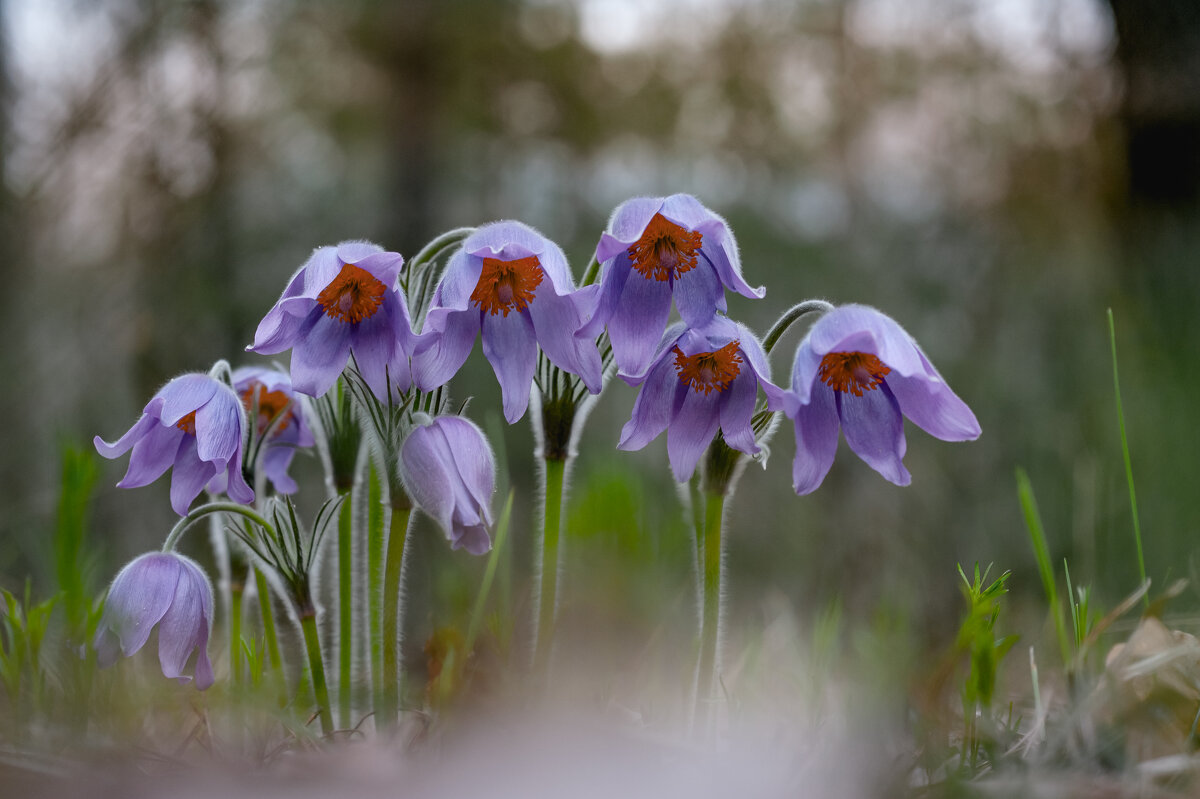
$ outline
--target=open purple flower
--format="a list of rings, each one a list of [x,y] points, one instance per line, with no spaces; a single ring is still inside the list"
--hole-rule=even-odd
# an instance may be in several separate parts
[[[751,455],[760,453],[751,424],[759,385],[769,385],[769,367],[762,346],[748,328],[719,315],[696,329],[679,322],[666,331],[654,360],[645,375],[623,378],[632,385],[642,385],[629,420],[624,426],[618,448],[624,450],[639,450],[667,429],[668,435],[668,455],[675,479],[681,483],[690,479],[699,460],[719,429],[729,447]]]
[[[360,373],[377,398],[386,400],[391,389],[403,393],[411,384],[409,360],[415,342],[405,300],[395,283],[404,258],[367,242],[348,241],[333,247],[320,247],[294,275],[277,303],[260,322],[250,351],[270,355],[292,348],[291,377],[294,390],[314,397],[322,395],[335,383],[353,353]]]
[[[906,448],[903,423],[904,415],[929,434],[946,441],[974,440],[982,433],[972,411],[949,387],[912,338],[897,322],[872,307],[851,304],[834,308],[816,322],[797,349],[790,392],[772,387],[767,390],[770,409],[783,411],[795,424],[796,450],[792,479],[797,494],[809,494],[821,484],[836,455],[839,428],[855,453],[890,482],[907,486],[912,478],[902,461]]]
[[[214,493],[226,492],[236,502],[247,504],[254,501],[254,494],[242,476],[242,463],[246,421],[241,401],[229,386],[206,374],[190,373],[174,378],[158,391],[144,408],[141,418],[115,443],[109,443],[96,436],[93,443],[102,456],[113,459],[132,449],[128,470],[117,487],[132,488],[147,485],[173,467],[170,497],[172,508],[181,516],[186,515],[193,500],[206,487]]]
[[[115,662],[119,655],[131,656],[145,645],[153,628],[158,625],[159,660],[164,676],[186,682],[193,679],[182,674],[193,651],[197,652],[194,673],[196,687],[203,691],[214,682],[212,667],[207,654],[207,644],[211,631],[213,615],[213,589],[208,577],[195,562],[174,552],[153,552],[138,557],[119,572],[110,588],[93,644],[97,652],[99,665],[106,667]]]
[[[682,193],[663,198],[634,198],[617,207],[598,245],[595,256],[603,266],[597,308],[585,331],[596,336],[606,324],[617,364],[627,375],[644,373],[655,353],[655,347],[667,323],[673,297],[683,321],[694,328],[704,325],[719,311],[726,311],[725,288],[751,298],[762,298],[766,290],[749,286],[742,277],[735,238],[723,219],[704,207],[696,198]]]
[[[275,423],[268,439],[263,445],[260,466],[278,493],[293,494],[299,487],[287,472],[297,448],[314,446],[314,439],[299,402],[294,395],[289,374],[279,370],[262,367],[242,367],[232,372],[233,386],[248,413],[255,414],[255,435],[261,436],[281,412],[285,415]]]
[[[465,362],[478,335],[482,337],[483,352],[492,366],[502,390],[505,417],[510,424],[521,418],[527,410],[539,345],[550,361],[565,371],[580,376],[590,391],[597,394],[602,386],[602,366],[594,338],[579,331],[594,302],[595,289],[576,290],[562,249],[533,229],[517,221],[501,221],[482,226],[472,233],[449,261],[422,330],[422,340],[413,356],[413,379],[420,390],[428,391],[446,383]]]
[[[464,548],[472,554],[482,554],[491,549],[490,529],[492,522],[490,504],[495,482],[495,466],[494,455],[482,431],[472,421],[460,416],[438,416],[427,424],[417,424],[401,447],[400,469],[403,482],[415,504],[437,521],[450,540],[453,549]]]

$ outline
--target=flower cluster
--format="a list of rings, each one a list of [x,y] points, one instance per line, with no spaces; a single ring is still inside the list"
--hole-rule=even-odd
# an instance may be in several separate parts
[[[259,323],[249,350],[266,356],[291,351],[290,370],[250,365],[233,371],[221,361],[208,373],[188,373],[170,381],[147,403],[139,420],[113,444],[96,437],[95,447],[109,459],[131,452],[121,487],[146,486],[171,469],[170,503],[184,529],[203,511],[190,506],[203,489],[246,507],[270,491],[289,495],[300,488],[288,472],[297,452],[329,441],[344,426],[346,475],[328,482],[336,495],[352,490],[362,441],[382,468],[393,512],[408,513],[413,503],[440,524],[454,548],[481,555],[492,547],[496,458],[480,427],[450,409],[447,387],[479,342],[501,388],[504,418],[511,424],[524,417],[534,396],[544,430],[556,422],[558,440],[540,452],[547,462],[570,458],[569,434],[588,395],[598,394],[613,371],[638,393],[616,447],[639,450],[664,433],[674,479],[686,483],[709,465],[762,455],[774,413],[783,413],[795,426],[794,490],[812,493],[831,469],[841,433],[852,451],[893,484],[906,485],[904,417],[939,439],[961,442],[981,434],[975,417],[900,325],[874,308],[810,301],[824,311],[796,349],[788,388],[772,383],[768,355],[781,334],[810,304],[798,306],[763,339],[727,315],[726,290],[757,300],[766,294],[744,280],[735,236],[726,222],[688,194],[666,197],[632,199],[617,207],[595,248],[594,268],[577,287],[561,247],[525,223],[508,220],[445,234],[411,260],[361,240],[315,249]],[[212,590],[198,565],[173,552],[174,531],[164,552],[138,558],[116,576],[95,642],[102,664],[138,651],[157,624],[163,673],[177,678],[194,650],[197,687],[213,682],[205,648],[212,619]],[[250,542],[257,558],[305,584],[315,542],[300,563],[286,546]],[[404,546],[400,535],[389,539],[388,574],[400,580],[402,557],[392,560],[391,542]],[[542,595],[542,622],[553,621],[553,593]],[[273,524],[247,507],[242,514],[266,531]],[[731,481],[717,480],[706,490],[724,495]],[[279,501],[272,500],[276,529],[284,523]],[[323,531],[332,512],[327,505],[319,516]],[[383,591],[394,602],[401,592],[389,584]],[[435,279],[433,268],[445,256],[445,271]],[[223,503],[202,512],[230,511]],[[316,613],[305,599],[302,613]]]

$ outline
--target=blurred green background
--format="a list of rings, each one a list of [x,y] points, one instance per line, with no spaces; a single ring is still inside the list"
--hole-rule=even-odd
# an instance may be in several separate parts
[[[954,564],[979,561],[1012,570],[1015,599],[1041,591],[1015,493],[1014,467],[1029,469],[1048,529],[1052,556],[1110,607],[1138,582],[1114,407],[1105,308],[1113,307],[1149,573],[1157,581],[1189,574],[1200,512],[1196,502],[1200,177],[1200,9],[1189,0],[656,0],[154,1],[5,0],[2,15],[0,253],[0,584],[17,585],[27,573],[49,591],[52,559],[46,543],[57,492],[60,446],[119,436],[165,379],[227,357],[237,366],[259,320],[313,247],[363,237],[409,256],[441,230],[503,218],[523,219],[563,245],[579,275],[615,205],[633,195],[691,192],[731,222],[749,283],[768,287],[764,301],[730,297],[730,313],[761,332],[790,304],[811,296],[877,305],[905,325],[979,417],[985,434],[976,444],[942,444],[909,425],[910,488],[890,486],[845,449],[818,493],[799,499],[790,492],[791,426],[778,430],[768,470],[749,468],[731,505],[728,538],[730,619],[753,626],[782,602],[804,619],[838,601],[852,618],[870,618],[889,605],[923,638],[946,640],[962,610]],[[693,617],[688,544],[661,440],[638,454],[613,449],[635,393],[614,383],[594,410],[575,465],[561,628],[582,646],[599,630],[644,643],[665,628],[686,643]],[[527,609],[534,472],[528,421],[504,426],[492,373],[477,351],[454,389],[493,438],[517,498],[507,601]],[[124,462],[103,462],[91,529],[101,555],[96,590],[123,561],[160,543],[172,521],[165,486],[117,491]],[[466,612],[481,564],[447,549],[428,524],[419,529],[409,575],[411,659],[432,629]],[[798,333],[788,335],[772,365],[785,382]],[[320,481],[313,459],[299,464],[316,502]]]

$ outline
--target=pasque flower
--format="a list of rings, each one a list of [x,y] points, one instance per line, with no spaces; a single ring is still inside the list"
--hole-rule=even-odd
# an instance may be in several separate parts
[[[117,486],[127,488],[146,486],[173,467],[170,495],[171,507],[181,516],[186,515],[191,502],[206,487],[214,493],[226,492],[233,501],[245,504],[254,501],[254,494],[243,478],[242,463],[246,427],[245,414],[239,397],[228,385],[207,374],[189,373],[172,379],[147,403],[139,420],[117,442],[109,443],[96,436],[93,443],[102,456],[113,459],[132,449],[128,470]]]
[[[491,548],[490,530],[492,519],[490,505],[495,482],[495,462],[493,453],[482,431],[472,422],[462,416],[438,416],[427,423],[418,423],[402,445],[400,460],[401,477],[411,499],[443,528],[454,549],[463,548],[473,554],[482,554]]]
[[[131,656],[144,646],[153,628],[157,625],[160,665],[165,676],[186,682],[193,679],[182,674],[193,651],[197,652],[194,670],[195,685],[203,691],[215,681],[207,650],[213,615],[213,589],[208,577],[195,562],[172,551],[144,554],[125,566],[118,574],[110,587],[93,645],[97,651],[99,665],[106,667],[115,662],[119,655]]]
[[[362,376],[378,399],[387,401],[390,390],[405,392],[411,384],[409,360],[415,342],[405,300],[396,283],[404,258],[368,242],[350,241],[317,249],[292,278],[278,302],[259,323],[250,351],[269,355],[292,349],[291,378],[294,390],[312,396],[321,396],[332,386],[346,366],[352,353]]]
[[[615,361],[626,374],[644,373],[655,353],[655,346],[667,324],[672,297],[683,321],[693,328],[701,326],[727,308],[724,292],[726,288],[750,298],[762,298],[766,290],[749,286],[742,277],[735,238],[723,219],[704,207],[696,198],[682,193],[663,198],[634,198],[617,207],[596,249],[596,258],[603,265],[597,308],[585,331],[594,336],[607,324]]]
[[[632,385],[641,385],[630,419],[623,428],[618,449],[639,450],[665,430],[668,434],[668,455],[675,479],[681,483],[691,478],[699,459],[720,429],[726,443],[732,448],[751,455],[760,453],[751,424],[759,385],[769,385],[769,367],[761,344],[748,328],[719,315],[698,328],[679,322],[667,330],[645,375],[623,378]]]
[[[275,421],[264,447],[259,465],[278,493],[292,494],[299,488],[288,472],[297,448],[314,446],[314,439],[299,401],[294,395],[290,377],[286,372],[266,367],[242,367],[232,371],[233,386],[248,413],[253,415],[254,434],[260,436],[267,432],[268,427]],[[282,418],[276,419],[282,413]]]
[[[902,461],[906,449],[903,416],[930,434],[945,441],[973,440],[982,433],[972,411],[949,387],[913,339],[897,322],[872,307],[851,304],[835,308],[816,321],[797,349],[790,391],[768,388],[769,408],[782,411],[794,421],[796,442],[793,482],[797,494],[808,494],[818,487],[831,467],[837,449],[839,428],[855,453],[890,482],[907,486],[912,478]]]
[[[417,387],[426,392],[446,383],[466,360],[477,336],[481,336],[484,355],[492,366],[502,390],[504,414],[510,424],[521,418],[527,409],[539,345],[550,361],[565,371],[580,376],[591,392],[598,393],[602,383],[602,366],[595,340],[580,330],[594,302],[595,288],[576,290],[562,249],[533,229],[517,221],[501,221],[479,227],[450,259],[437,290],[413,359],[413,377]]]

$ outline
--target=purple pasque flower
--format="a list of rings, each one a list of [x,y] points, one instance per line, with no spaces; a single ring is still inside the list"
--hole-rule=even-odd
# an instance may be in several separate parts
[[[751,455],[760,453],[751,424],[759,386],[769,385],[769,366],[761,344],[747,327],[718,315],[699,327],[690,327],[680,321],[667,330],[645,375],[623,378],[632,385],[641,385],[630,419],[623,428],[618,449],[639,450],[665,430],[668,434],[668,455],[675,479],[681,483],[690,479],[699,460],[719,429],[729,447]]]
[[[649,365],[670,313],[672,298],[684,322],[695,329],[705,324],[719,311],[726,311],[725,288],[751,298],[763,298],[766,289],[750,287],[742,278],[736,240],[724,220],[688,194],[676,194],[666,198],[633,198],[617,207],[597,247],[596,257],[603,267],[596,311],[585,331],[594,336],[607,324],[615,361],[625,374],[642,374]]]
[[[551,362],[565,371],[580,376],[591,393],[599,393],[602,383],[602,366],[594,335],[585,335],[580,329],[594,302],[595,288],[576,290],[562,248],[527,225],[514,221],[499,221],[482,226],[464,240],[462,247],[450,258],[422,330],[422,340],[413,356],[413,379],[419,389],[429,391],[446,383],[465,362],[477,336],[501,386],[505,418],[514,424],[527,410],[539,346]]]
[[[495,482],[495,460],[490,446],[482,431],[472,421],[460,416],[439,416],[425,423],[418,414],[418,422],[401,447],[399,469],[404,484],[413,502],[439,523],[450,540],[453,549],[464,548],[472,554],[482,554],[491,549],[490,529],[492,520],[490,504]]]
[[[971,409],[952,391],[909,334],[897,322],[872,307],[850,304],[834,308],[816,321],[797,349],[790,391],[771,387],[767,391],[770,410],[781,410],[794,421],[796,441],[793,482],[797,494],[808,494],[819,486],[830,469],[837,450],[839,428],[851,449],[886,479],[897,485],[908,485],[912,478],[902,461],[906,448],[902,416],[932,435],[946,441],[974,440],[982,432]]]
[[[188,373],[172,379],[147,403],[139,420],[117,442],[109,443],[96,436],[93,444],[105,458],[115,458],[132,449],[128,469],[118,487],[133,488],[147,485],[173,467],[170,495],[171,507],[181,516],[186,515],[193,500],[206,487],[214,493],[224,492],[237,503],[253,503],[254,493],[243,478],[242,465],[246,426],[245,414],[240,400],[231,387],[206,373]]]
[[[314,446],[314,439],[299,401],[295,396],[288,373],[275,369],[263,367],[240,367],[232,372],[233,386],[248,414],[254,414],[255,435],[261,436],[280,413],[284,414],[273,427],[261,455],[261,468],[278,493],[290,494],[298,490],[298,486],[288,471],[297,448]]]
[[[99,666],[106,667],[115,662],[119,655],[131,656],[144,646],[153,628],[158,625],[159,660],[164,676],[186,682],[193,678],[181,674],[193,651],[197,652],[194,673],[196,687],[203,691],[214,682],[212,667],[207,654],[207,644],[211,631],[213,615],[213,588],[206,574],[195,562],[173,551],[147,553],[135,559],[120,571],[110,587],[93,645],[97,652]]]
[[[387,401],[390,389],[404,393],[411,384],[409,360],[415,342],[405,300],[396,283],[404,258],[367,242],[349,241],[317,249],[294,275],[277,303],[260,322],[249,351],[270,355],[292,349],[291,375],[293,390],[315,397],[322,395],[335,383],[353,353],[359,372],[378,399]]]

